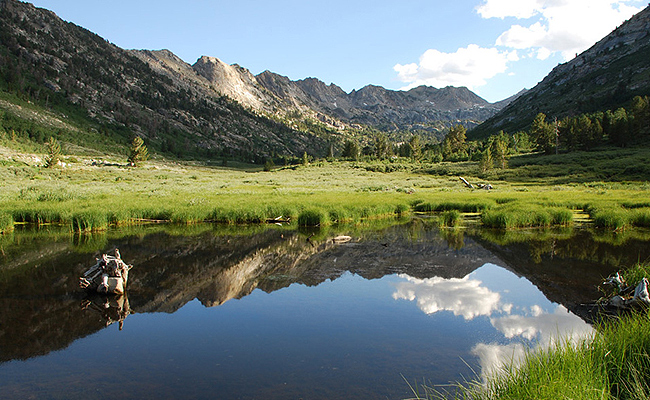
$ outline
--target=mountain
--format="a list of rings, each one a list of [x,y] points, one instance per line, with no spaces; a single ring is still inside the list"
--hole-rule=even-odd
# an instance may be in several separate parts
[[[473,127],[494,114],[505,104],[491,104],[465,88],[442,88],[420,87],[405,91],[394,91],[372,85],[347,93],[334,84],[327,84],[313,77],[296,81],[269,71],[256,75],[236,64],[229,65],[214,57],[202,56],[192,66],[167,50],[123,50],[84,28],[61,20],[54,13],[17,0],[0,0],[0,89],[41,108],[42,113],[52,112],[52,119],[66,120],[73,127],[57,136],[71,142],[81,140],[89,146],[102,141],[104,147],[118,146],[122,148],[136,135],[144,137],[152,150],[184,156],[229,157],[259,161],[271,155],[301,156],[304,152],[321,157],[330,146],[341,142],[346,128],[363,128],[367,126],[383,131],[423,130],[440,139],[445,128],[458,123]],[[51,134],[29,132],[38,128],[15,129],[19,134],[39,142]],[[79,131],[89,133],[85,139],[80,138]]]
[[[327,84],[315,78],[309,78],[293,81],[286,77],[267,71],[255,76],[245,69],[237,65],[228,66],[216,58],[203,57],[192,67],[200,74],[213,82],[218,91],[256,110],[286,116],[287,112],[297,111],[335,128],[358,125],[370,126],[383,131],[420,129],[432,131],[440,131],[444,128],[458,123],[473,127],[493,115],[506,105],[507,100],[500,104],[491,104],[464,87],[459,88],[449,87],[438,89],[431,87],[422,86],[406,91],[395,91],[372,85],[347,93],[335,84]]]
[[[155,69],[160,62],[171,65],[173,71],[185,71],[191,80],[197,75],[206,79],[214,90],[259,113],[270,115],[291,123],[292,118],[308,118],[322,123],[331,128],[339,130],[349,126],[366,125],[383,131],[420,129],[432,131],[441,131],[446,127],[459,123],[473,127],[493,115],[509,103],[508,99],[492,105],[466,88],[447,87],[442,89],[422,86],[406,91],[395,91],[372,85],[347,93],[335,84],[327,84],[315,78],[309,78],[293,81],[286,77],[267,70],[257,75],[236,64],[229,65],[214,57],[203,56],[191,67],[168,51],[136,51],[131,52]]]
[[[60,19],[53,13],[16,0],[0,0],[0,89],[31,105],[37,105],[58,115],[79,127],[98,141],[109,137],[114,144],[124,146],[135,135],[144,136],[150,148],[181,155],[226,156],[262,162],[270,153],[301,156],[305,152],[315,155],[323,154],[330,145],[326,139],[290,128],[285,125],[261,115],[232,99],[222,95],[212,81],[200,74],[169,52],[139,52],[123,50],[89,31]],[[26,138],[42,140],[44,135],[36,135],[37,127],[14,129]],[[232,67],[221,71],[221,76],[236,75]],[[72,134],[67,134],[69,140],[84,140]]]
[[[650,95],[650,6],[634,16],[593,46],[570,61],[557,66],[537,85],[523,94],[494,116],[468,133],[468,138],[482,138],[501,130],[513,133],[519,130],[527,129],[535,116],[541,112],[552,118],[570,116],[591,112],[613,109],[626,105],[635,95]]]

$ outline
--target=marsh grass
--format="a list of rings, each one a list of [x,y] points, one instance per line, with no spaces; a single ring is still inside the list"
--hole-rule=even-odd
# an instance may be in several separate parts
[[[319,209],[308,209],[301,212],[298,217],[297,222],[299,226],[307,227],[308,226],[315,226],[328,225],[330,222],[329,216],[327,212],[323,210]]]
[[[646,207],[626,207],[622,204],[598,204],[588,208],[588,212],[596,227],[618,230],[635,226],[638,227],[650,227],[650,208]]]
[[[572,224],[571,212],[578,212],[589,207],[592,219],[599,213],[598,226],[650,226],[648,207],[648,185],[616,183],[555,185],[495,183],[492,191],[466,189],[455,175],[429,175],[407,168],[388,173],[367,171],[361,163],[323,162],[297,168],[280,168],[266,173],[251,169],[243,170],[150,162],[147,167],[136,170],[127,169],[109,159],[106,166],[94,167],[82,159],[65,169],[49,170],[31,166],[0,165],[0,177],[5,183],[0,198],[0,213],[9,213],[14,221],[39,224],[58,223],[71,225],[75,230],[104,229],[104,216],[90,216],[89,210],[103,211],[108,225],[130,225],[154,220],[186,224],[209,222],[232,224],[264,223],[268,219],[280,217],[294,221],[306,210],[320,210],[319,224],[358,223],[366,219],[391,218],[407,215],[412,212],[441,213],[454,210],[463,213],[482,214],[481,221],[490,227],[564,226]],[[615,210],[625,217],[610,223],[611,217],[604,212]]]
[[[461,213],[457,210],[450,210],[442,213],[441,218],[441,225],[447,227],[456,227],[460,225],[462,221],[462,217]]]
[[[14,229],[14,220],[11,214],[4,212],[6,213],[0,213],[0,234],[2,234],[13,231]]]
[[[75,213],[72,217],[72,226],[74,231],[79,232],[90,232],[102,230],[107,230],[109,223],[108,216],[105,210],[88,210],[83,212]]]
[[[511,206],[507,204],[501,207],[484,211],[481,215],[481,220],[484,226],[489,227],[503,229],[534,227],[569,226],[573,223],[573,211],[564,208],[552,207],[545,207],[532,204],[524,206],[522,205]]]

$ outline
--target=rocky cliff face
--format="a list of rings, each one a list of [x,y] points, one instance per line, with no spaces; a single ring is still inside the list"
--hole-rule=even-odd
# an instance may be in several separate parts
[[[527,128],[537,113],[542,112],[551,117],[561,117],[619,107],[629,101],[636,95],[650,95],[650,7],[647,7],[593,46],[569,62],[558,65],[537,85],[511,103],[500,112],[476,129],[469,133],[468,137],[483,137],[502,129],[512,132]]]

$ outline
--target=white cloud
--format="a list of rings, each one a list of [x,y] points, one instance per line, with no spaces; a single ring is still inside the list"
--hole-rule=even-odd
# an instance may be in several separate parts
[[[565,60],[569,59],[587,49],[641,9],[627,4],[635,1],[625,0],[521,0],[514,1],[503,0],[485,0],[483,4],[477,8],[477,12],[484,18],[503,18],[511,17],[522,19],[534,17],[535,21],[526,26],[518,24],[513,25],[496,39],[496,45],[517,49],[537,49],[537,58],[544,59],[557,52],[561,53]]]
[[[507,338],[521,337],[530,340],[537,339],[540,344],[548,345],[557,339],[558,336],[575,340],[585,337],[593,332],[593,328],[581,319],[568,311],[564,306],[557,306],[553,314],[546,313],[538,306],[532,306],[530,316],[518,315],[510,315],[491,319],[491,324]]]
[[[472,354],[478,356],[481,367],[481,377],[485,382],[508,366],[518,367],[524,359],[527,351],[536,351],[540,349],[545,349],[566,341],[570,343],[577,344],[594,333],[594,329],[580,318],[570,312],[563,306],[557,306],[552,314],[545,313],[539,306],[532,306],[531,311],[531,316],[511,315],[491,320],[493,326],[503,333],[505,337],[510,338],[520,337],[536,343],[533,348],[529,348],[520,343],[512,343],[505,345],[479,343],[473,347]]]
[[[418,307],[427,314],[431,314],[441,311],[449,311],[468,320],[481,315],[489,316],[497,309],[500,301],[500,295],[482,286],[480,281],[466,277],[461,279],[456,278],[448,279],[437,277],[425,279],[414,278],[406,275],[400,275],[408,281],[396,284],[396,291],[393,295],[393,299],[403,299],[417,302]]]
[[[487,0],[481,5],[476,8],[478,13],[484,18],[499,18],[503,19],[507,17],[513,17],[521,19],[530,18],[538,12],[540,0],[518,0],[514,1],[510,0]]]
[[[471,353],[479,358],[479,362],[481,367],[481,376],[484,382],[487,382],[490,378],[498,375],[505,367],[510,365],[517,367],[522,363],[526,354],[526,349],[521,343],[513,343],[505,345],[479,343],[472,348]]]
[[[506,71],[508,62],[519,60],[516,51],[500,51],[495,48],[483,48],[471,43],[465,48],[460,48],[454,53],[446,53],[433,49],[427,50],[420,58],[419,63],[413,63],[404,65],[398,64],[393,67],[398,74],[399,80],[408,84],[405,89],[423,85],[438,87],[453,86],[465,86],[472,89],[486,84],[488,79]]]

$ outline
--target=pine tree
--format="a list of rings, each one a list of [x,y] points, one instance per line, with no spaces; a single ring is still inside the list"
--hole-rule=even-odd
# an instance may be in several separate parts
[[[479,168],[482,173],[485,173],[489,171],[493,168],[493,161],[490,146],[488,146],[483,153],[483,154],[479,162]]]
[[[342,155],[343,157],[355,160],[358,160],[360,152],[359,146],[358,146],[357,142],[352,140],[347,140],[349,141],[346,141]]]
[[[136,136],[133,140],[131,144],[130,153],[128,160],[130,166],[135,167],[140,166],[142,162],[146,161],[148,158],[148,151],[146,146],[142,138]]]
[[[45,168],[53,168],[59,163],[61,154],[61,146],[55,138],[51,137],[46,144],[48,154],[45,158]]]
[[[539,113],[532,122],[530,130],[530,135],[537,145],[538,150],[545,152],[547,154],[552,154],[557,149],[556,142],[556,134],[554,125],[550,124],[545,121],[546,115],[542,113]]]

